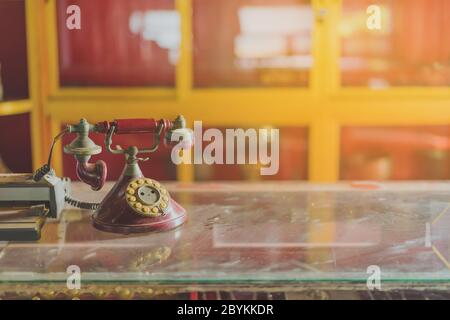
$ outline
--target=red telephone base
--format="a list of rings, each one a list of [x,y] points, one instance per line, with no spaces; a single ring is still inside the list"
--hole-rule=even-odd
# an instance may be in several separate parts
[[[105,197],[99,207],[92,216],[92,223],[94,227],[102,231],[125,234],[148,232],[166,231],[177,227],[183,224],[187,219],[186,210],[173,199],[168,196],[167,190],[165,190],[167,199],[167,207],[162,215],[156,216],[148,216],[137,213],[126,200],[129,195],[127,190],[131,184],[138,180],[141,184],[148,180],[154,181],[142,176],[140,169],[131,175],[125,174],[129,171],[126,167],[123,173],[115,185]]]
[[[110,222],[98,220],[94,214],[92,217],[92,222],[94,227],[99,230],[108,232],[126,234],[136,233],[166,231],[177,227],[185,223],[187,219],[186,210],[175,201],[170,199],[169,206],[167,213],[163,216],[155,218],[147,218],[136,220],[132,220],[127,223],[115,223],[113,219]]]

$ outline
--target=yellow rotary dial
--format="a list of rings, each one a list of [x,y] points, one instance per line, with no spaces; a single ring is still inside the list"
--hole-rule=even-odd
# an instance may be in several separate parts
[[[128,185],[126,191],[126,200],[130,207],[138,214],[149,217],[157,217],[163,215],[168,208],[170,199],[169,194],[165,188],[158,182],[154,180],[146,178],[138,178],[131,181]]]

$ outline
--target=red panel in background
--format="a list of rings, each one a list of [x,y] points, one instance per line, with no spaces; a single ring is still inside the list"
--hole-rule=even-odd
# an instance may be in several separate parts
[[[12,172],[19,173],[27,173],[32,171],[31,147],[29,114],[19,114],[21,115],[4,116],[0,117],[0,154],[5,164]]]
[[[27,57],[25,13],[24,2],[23,0],[12,1],[0,0],[0,54],[1,74],[4,96],[4,100],[11,100],[24,99],[28,98]],[[28,113],[10,116],[0,116],[0,155],[5,165],[13,172],[19,173],[24,172],[31,172],[32,168],[29,117]]]
[[[280,136],[279,147],[279,169],[277,173],[273,175],[261,175],[261,165],[249,164],[217,164],[209,165],[205,164],[199,165],[195,165],[195,176],[197,180],[201,181],[222,180],[226,181],[231,180],[248,180],[252,181],[269,180],[307,180],[308,176],[307,172],[308,168],[308,129],[299,127],[285,127],[280,129],[279,136]],[[210,143],[209,142],[203,143],[203,149]],[[224,142],[224,158],[226,154],[225,140]],[[248,160],[248,145],[245,153]],[[225,138],[225,129],[221,129],[222,132]],[[270,151],[270,147],[267,149]]]
[[[4,100],[8,100],[23,99],[28,97],[27,59],[26,33],[24,0],[10,1],[0,0],[0,55],[1,75],[4,93]]]
[[[193,0],[193,38],[194,54],[193,58],[194,74],[194,82],[196,87],[228,87],[251,86],[304,86],[308,85],[309,69],[296,69],[291,66],[267,67],[246,67],[239,66],[236,51],[236,41],[242,33],[239,12],[243,7],[260,8],[281,8],[295,6],[310,7],[310,1],[301,0]],[[312,23],[310,29],[299,34],[283,34],[275,25],[272,31],[259,36],[259,40],[267,38],[274,38],[290,43],[289,48],[285,54],[273,54],[269,57],[259,52],[262,56],[250,60],[256,63],[266,61],[266,59],[287,58],[299,53],[292,44],[297,36],[304,42],[311,43]],[[310,50],[304,48],[301,53],[305,55],[311,55]],[[252,40],[258,40],[258,34],[253,35]],[[258,46],[253,46],[253,50],[257,50]],[[248,22],[258,23],[253,20]]]
[[[142,34],[130,32],[130,15],[137,12],[145,13],[151,10],[174,10],[174,0],[59,0],[57,5],[60,76],[60,82],[62,86],[174,86],[175,80],[175,65],[169,61],[169,49],[159,47],[157,42],[144,39]],[[66,27],[67,9],[68,5],[78,5],[81,10],[81,30],[70,30]]]
[[[347,127],[342,129],[341,136],[341,179],[346,180],[403,180],[414,179],[419,180],[450,179],[450,126],[436,126],[434,127]]]
[[[150,157],[148,161],[139,163],[141,170],[146,177],[153,178],[159,180],[176,180],[176,167],[171,160],[170,155],[170,150],[161,147],[157,152],[149,154],[144,154],[138,155],[143,158]],[[117,180],[121,173],[125,164],[125,155],[115,155],[107,152],[104,146],[104,135],[98,134],[91,134],[90,137],[95,143],[101,146],[103,150],[101,154],[91,157],[91,163],[99,160],[103,160],[107,163],[108,171],[107,180]],[[149,147],[152,143],[152,134],[147,134],[131,135],[118,135],[113,137],[113,143],[121,145],[124,148],[131,145],[135,145],[139,147]],[[69,177],[73,180],[78,180],[75,171],[76,161],[72,155],[63,154],[63,175]],[[62,140],[63,146],[69,143],[75,138],[74,134],[65,135]]]

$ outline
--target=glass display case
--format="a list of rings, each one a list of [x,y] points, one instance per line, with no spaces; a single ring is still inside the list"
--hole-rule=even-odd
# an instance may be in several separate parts
[[[44,228],[42,239],[36,243],[0,243],[0,298],[70,299],[163,299],[168,297],[197,298],[208,292],[223,292],[222,297],[230,297],[236,291],[267,298],[298,298],[303,294],[310,298],[332,299],[332,292],[345,293],[354,299],[362,292],[368,298],[383,294],[388,299],[409,292],[419,296],[448,294],[450,280],[448,243],[450,210],[448,205],[449,183],[411,183],[311,185],[285,182],[276,184],[268,183],[238,184],[220,183],[169,184],[169,191],[189,213],[189,222],[184,226],[171,231],[127,236],[101,232],[90,226],[89,211],[66,210],[60,222],[48,222]],[[368,273],[374,266],[380,268],[383,291],[367,289]],[[67,288],[67,266],[77,266],[81,274],[81,289]],[[86,186],[74,185],[75,196],[96,202],[101,197]]]
[[[51,142],[67,124],[81,123],[78,135],[84,146],[87,127],[84,117],[109,139],[115,132],[113,147],[120,154],[118,145],[146,147],[158,142],[163,146],[177,129],[194,128],[195,121],[224,135],[227,129],[279,129],[279,161],[276,175],[261,175],[262,163],[252,164],[247,153],[245,164],[216,164],[197,163],[174,165],[170,149],[160,149],[140,168],[149,179],[166,180],[170,196],[152,192],[155,188],[136,189],[144,182],[133,162],[144,161],[130,148],[126,158],[138,179],[117,192],[135,213],[157,209],[134,201],[148,197],[165,205],[175,199],[187,213],[187,223],[170,231],[129,234],[138,225],[134,224],[122,235],[99,231],[91,225],[91,210],[64,208],[60,220],[38,216],[41,238],[35,242],[0,242],[0,299],[21,298],[48,299],[162,299],[175,296],[185,298],[235,297],[291,298],[299,297],[332,298],[335,293],[374,298],[367,286],[368,270],[380,268],[384,294],[402,298],[404,291],[450,298],[449,227],[450,223],[450,59],[450,0],[437,0],[273,0],[0,0],[0,73],[2,93],[0,104],[0,157],[12,171],[40,171],[47,179],[47,158]],[[57,175],[72,178],[70,198],[59,194],[59,200],[84,208],[99,208],[99,202],[114,184],[108,181],[98,194],[77,182],[76,164],[94,188],[105,181],[106,166],[94,162],[101,159],[107,163],[108,180],[117,180],[123,167],[124,157],[100,151],[98,147],[76,148],[78,159],[63,154],[63,147],[75,139],[73,130],[55,145],[51,164]],[[75,290],[67,288],[67,266],[76,265],[82,270],[82,289]],[[67,27],[71,6],[79,7],[80,29]],[[92,141],[101,147],[110,145],[101,134],[92,134]],[[368,27],[368,20],[375,11],[381,18],[379,27]],[[126,119],[131,131],[117,130],[117,119]],[[272,138],[257,136],[268,149],[276,144]],[[227,148],[225,138],[222,151],[236,156],[237,145]],[[204,151],[209,142],[193,139],[194,146]],[[117,202],[111,202],[111,214],[121,217]],[[153,119],[173,119],[182,114],[176,123]],[[156,130],[159,139],[151,141]]]

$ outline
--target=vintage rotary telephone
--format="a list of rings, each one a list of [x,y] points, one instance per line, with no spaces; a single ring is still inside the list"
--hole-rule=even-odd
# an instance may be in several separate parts
[[[174,143],[181,143],[184,149],[190,148],[192,140],[191,130],[186,129],[185,121],[182,116],[178,116],[174,121],[149,119],[123,119],[93,124],[88,123],[86,119],[81,119],[78,124],[67,125],[65,130],[55,137],[50,152],[48,163],[35,173],[34,178],[36,182],[53,171],[50,166],[51,156],[55,142],[66,133],[76,133],[76,138],[69,144],[64,146],[65,153],[74,155],[77,162],[76,172],[79,179],[96,191],[101,189],[105,182],[107,174],[107,165],[102,159],[93,164],[89,162],[92,155],[98,154],[103,150],[100,146],[95,144],[89,137],[90,133],[100,133],[105,135],[105,146],[108,152],[124,155],[126,164],[120,177],[113,187],[100,203],[89,203],[76,200],[67,195],[65,199],[67,203],[80,208],[95,210],[91,220],[96,228],[104,231],[124,234],[140,232],[169,230],[183,224],[186,220],[186,211],[172,198],[167,190],[158,182],[143,175],[137,162],[149,160],[146,158],[141,158],[137,155],[155,152],[160,145],[169,146]],[[152,146],[140,149],[135,146],[123,148],[117,144],[114,148],[112,140],[115,134],[137,134],[146,133],[154,135],[154,141]]]

